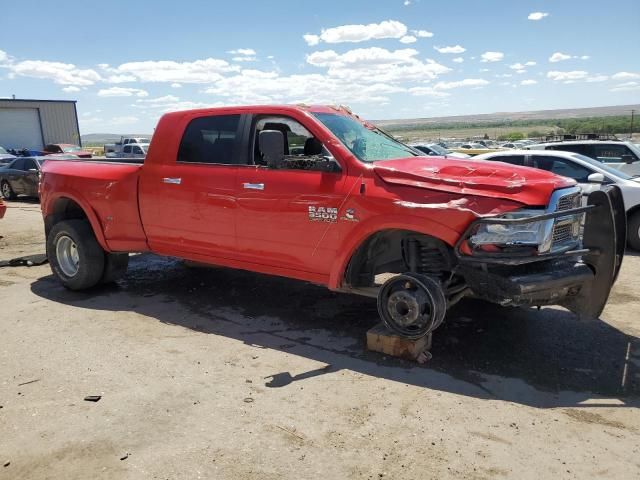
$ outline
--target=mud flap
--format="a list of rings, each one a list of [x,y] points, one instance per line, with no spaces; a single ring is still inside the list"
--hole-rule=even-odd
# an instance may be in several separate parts
[[[598,318],[606,305],[611,289],[619,273],[624,255],[626,240],[626,220],[624,204],[620,190],[617,186],[605,186],[602,190],[592,192],[588,198],[588,204],[597,206],[587,213],[584,228],[584,248],[591,251],[581,258],[595,273],[593,280],[583,286],[579,294],[562,304],[581,318]]]

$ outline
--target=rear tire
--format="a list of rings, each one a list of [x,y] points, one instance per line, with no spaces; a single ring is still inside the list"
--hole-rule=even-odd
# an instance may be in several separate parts
[[[629,217],[628,221],[627,230],[627,241],[630,247],[637,251],[640,251],[640,211],[637,211]]]
[[[91,288],[100,282],[105,272],[105,253],[98,243],[90,224],[83,220],[68,220],[57,223],[53,226],[47,237],[47,256],[53,273],[64,286],[71,290],[81,290]]]
[[[129,257],[128,253],[107,253],[105,256],[105,263],[104,272],[101,281],[102,284],[112,283],[119,279],[125,275],[128,267]]]
[[[8,181],[4,180],[0,186],[0,190],[3,198],[7,200],[13,200],[18,197],[17,196],[13,190],[11,186]]]

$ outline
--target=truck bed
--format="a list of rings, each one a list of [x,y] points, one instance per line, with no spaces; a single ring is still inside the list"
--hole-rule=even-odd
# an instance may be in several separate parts
[[[138,207],[138,182],[140,170],[143,166],[139,159],[117,159],[93,158],[72,160],[47,160],[42,168],[41,189],[41,206],[44,216],[54,215],[62,202],[71,201],[79,205],[86,212],[91,212],[89,220],[101,228],[93,229],[97,232],[104,232],[104,238],[97,238],[106,251],[137,251],[146,250],[146,238],[141,224]]]

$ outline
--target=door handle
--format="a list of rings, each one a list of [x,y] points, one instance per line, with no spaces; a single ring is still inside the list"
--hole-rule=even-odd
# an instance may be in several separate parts
[[[167,184],[174,184],[178,185],[181,184],[181,178],[176,178],[164,177],[162,181]]]
[[[243,188],[245,189],[264,190],[264,184],[262,183],[243,183]]]

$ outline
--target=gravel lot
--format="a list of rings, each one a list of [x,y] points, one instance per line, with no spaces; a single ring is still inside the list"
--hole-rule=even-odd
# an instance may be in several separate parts
[[[364,351],[365,331],[378,321],[374,300],[333,293],[310,284],[226,269],[189,269],[177,260],[148,255],[133,256],[128,276],[117,285],[82,293],[67,292],[52,278],[49,267],[0,268],[0,479],[80,478],[131,479],[301,479],[592,478],[631,479],[640,477],[640,257],[629,255],[601,322],[581,322],[563,309],[505,309],[469,300],[456,307],[434,337],[433,360],[423,366]],[[10,202],[7,214],[0,224],[0,260],[45,251],[39,204],[32,200]],[[86,395],[102,395],[98,403],[83,401]]]

